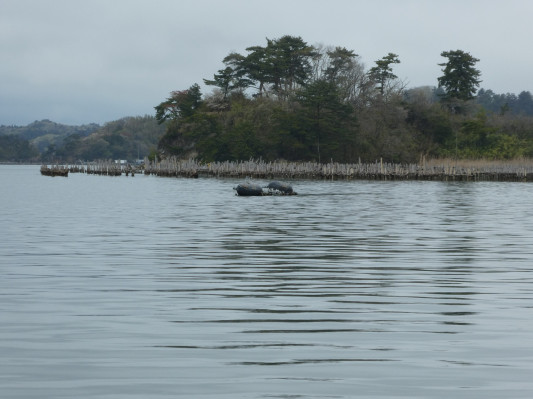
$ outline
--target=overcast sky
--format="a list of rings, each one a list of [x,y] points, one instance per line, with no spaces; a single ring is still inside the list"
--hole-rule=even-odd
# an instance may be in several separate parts
[[[398,54],[401,63],[394,66],[395,74],[411,87],[437,84],[437,78],[443,73],[437,64],[447,61],[439,55],[443,51],[460,49],[481,60],[476,67],[481,71],[482,87],[500,93],[533,92],[533,53],[530,48],[533,35],[533,1],[523,0],[249,0],[0,0],[0,125],[24,125],[43,118],[70,125],[109,122],[126,116],[153,115],[155,106],[166,99],[171,91],[185,89],[196,83],[203,85],[203,78],[210,78],[223,67],[222,58],[234,51],[245,54],[245,47],[267,44],[265,38],[275,39],[286,35],[299,36],[310,45],[341,46],[358,53],[367,69],[374,66],[374,62],[391,52]],[[203,88],[205,94],[213,88]]]

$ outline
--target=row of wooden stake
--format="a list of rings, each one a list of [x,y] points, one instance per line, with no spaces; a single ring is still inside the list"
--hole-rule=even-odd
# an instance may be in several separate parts
[[[435,160],[428,162],[422,159],[420,163],[404,164],[388,163],[381,160],[371,163],[357,163],[345,164],[333,162],[324,164],[313,162],[266,162],[261,160],[235,161],[204,163],[193,159],[185,160],[169,158],[155,162],[145,159],[144,167],[126,164],[118,164],[111,161],[100,161],[82,165],[62,166],[58,165],[41,167],[42,174],[68,175],[68,170],[72,173],[82,173],[115,176],[126,174],[145,173],[143,174],[170,177],[222,177],[245,178],[290,179],[364,179],[387,180],[448,180],[461,181],[465,180],[488,181],[533,181],[533,161],[523,160],[509,162],[489,161],[476,161],[460,162],[449,160]]]

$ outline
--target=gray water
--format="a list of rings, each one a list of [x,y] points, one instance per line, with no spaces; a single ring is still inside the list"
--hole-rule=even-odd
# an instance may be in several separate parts
[[[0,166],[0,398],[529,398],[533,396],[533,184],[507,183],[292,181],[298,197],[236,197],[232,189],[238,180],[159,178],[153,176],[111,177],[70,174],[68,178],[39,176],[39,166]]]

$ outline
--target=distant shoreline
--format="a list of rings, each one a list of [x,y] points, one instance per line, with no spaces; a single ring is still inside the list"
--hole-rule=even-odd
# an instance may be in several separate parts
[[[20,162],[0,161],[0,165],[36,165],[40,165],[43,163],[41,162]]]

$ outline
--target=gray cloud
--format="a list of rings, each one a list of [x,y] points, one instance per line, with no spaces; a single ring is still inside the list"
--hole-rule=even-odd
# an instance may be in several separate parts
[[[491,0],[450,1],[410,0],[361,1],[335,0],[328,2],[312,0],[224,0],[175,1],[171,0],[46,0],[4,0],[0,8],[0,49],[3,56],[0,65],[0,124],[24,124],[46,118],[68,124],[101,123],[131,115],[153,114],[153,107],[165,99],[172,90],[183,89],[212,76],[222,65],[222,59],[232,51],[244,52],[245,47],[265,44],[265,38],[277,38],[287,34],[300,36],[310,44],[339,45],[356,51],[367,66],[391,51],[399,55],[401,62],[394,70],[411,87],[436,84],[440,71],[441,51],[461,49],[480,59],[478,66],[482,73],[482,87],[501,93],[533,90],[529,74],[532,58],[528,51],[532,28],[529,20],[533,12],[533,2],[510,0],[504,3]]]

